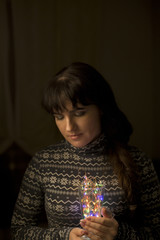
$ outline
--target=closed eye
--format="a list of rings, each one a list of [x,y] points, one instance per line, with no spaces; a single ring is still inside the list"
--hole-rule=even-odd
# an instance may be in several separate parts
[[[57,120],[63,120],[64,116],[61,114],[53,114],[54,118]]]
[[[84,110],[76,110],[74,113],[75,116],[79,117],[85,115],[86,111]]]

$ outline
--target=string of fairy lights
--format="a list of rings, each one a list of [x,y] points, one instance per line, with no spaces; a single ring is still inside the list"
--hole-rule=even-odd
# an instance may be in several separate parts
[[[88,216],[93,216],[100,217],[101,213],[100,212],[102,206],[103,198],[104,198],[103,195],[104,185],[102,182],[102,181],[97,182],[95,179],[92,179],[88,177],[85,175],[83,180],[80,185],[80,199],[81,203],[82,211],[83,218],[90,217]]]

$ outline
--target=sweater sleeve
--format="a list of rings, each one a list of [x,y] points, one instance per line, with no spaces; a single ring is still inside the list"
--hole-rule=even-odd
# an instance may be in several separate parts
[[[49,240],[69,240],[69,234],[72,228],[67,227],[57,228],[49,228],[39,227],[41,226],[39,221],[42,210],[44,206],[44,191],[42,183],[42,178],[43,174],[41,171],[38,157],[35,155],[32,159],[24,175],[18,196],[15,206],[12,218],[11,225],[11,229],[12,239],[20,240],[27,240],[34,239],[38,240],[42,239]]]
[[[140,189],[140,201],[135,218],[134,224],[127,221],[119,221],[119,227],[118,234],[116,239],[118,240],[122,239],[129,240],[156,240],[160,239],[160,184],[155,170],[152,161],[142,152],[136,150],[136,153],[134,150],[134,158],[139,168],[141,185]]]

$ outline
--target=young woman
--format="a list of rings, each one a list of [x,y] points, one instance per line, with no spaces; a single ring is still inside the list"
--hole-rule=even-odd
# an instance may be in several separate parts
[[[28,239],[81,240],[83,235],[87,235],[91,240],[102,240],[123,239],[127,240],[138,239],[160,239],[160,185],[151,160],[140,150],[128,144],[130,136],[132,133],[132,128],[125,115],[121,112],[116,103],[114,96],[110,87],[103,77],[92,67],[87,64],[77,62],[72,64],[58,72],[50,82],[44,92],[43,105],[48,112],[53,115],[57,126],[64,138],[62,142],[47,147],[34,155],[25,173],[20,191],[15,207],[12,219],[12,227],[13,239]],[[85,174],[105,183],[104,202],[100,217],[91,216],[81,221],[81,213],[78,188]],[[46,228],[39,226],[39,217],[42,211],[44,205],[48,223]],[[109,215],[108,209],[113,213]]]

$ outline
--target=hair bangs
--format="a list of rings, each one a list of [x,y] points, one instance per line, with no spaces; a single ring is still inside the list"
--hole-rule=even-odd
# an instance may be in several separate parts
[[[74,78],[73,80],[67,79],[67,82],[65,78],[61,78],[57,80],[56,84],[53,85],[48,87],[49,93],[45,95],[48,95],[47,106],[48,104],[49,109],[48,109],[50,113],[57,112],[62,112],[67,109],[66,108],[67,103],[70,102],[72,103],[73,107],[76,107],[77,103],[80,101],[79,96],[79,90],[75,88],[77,88],[77,87],[74,83]]]

